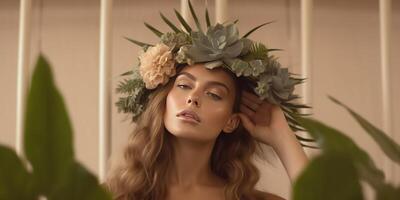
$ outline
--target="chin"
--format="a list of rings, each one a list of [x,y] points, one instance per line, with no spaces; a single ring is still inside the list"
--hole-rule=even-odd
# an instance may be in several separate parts
[[[177,138],[185,139],[194,141],[203,142],[214,140],[217,137],[212,135],[206,135],[205,132],[207,131],[205,131],[188,126],[189,127],[183,127],[182,125],[178,125],[176,124],[173,126],[171,127],[167,125],[169,124],[165,124],[165,127],[166,129],[169,133]]]

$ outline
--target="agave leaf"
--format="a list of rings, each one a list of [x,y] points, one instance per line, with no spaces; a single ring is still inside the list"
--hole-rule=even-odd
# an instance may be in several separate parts
[[[246,38],[247,37],[252,33],[258,29],[268,24],[275,22],[275,20],[273,21],[267,22],[260,25],[252,29],[243,36],[243,38]]]
[[[180,30],[169,20],[160,12],[160,15],[164,22],[176,33],[181,32],[181,30]]]
[[[346,109],[357,121],[362,127],[378,144],[381,149],[390,159],[399,164],[400,164],[400,146],[388,137],[384,132],[377,128],[361,116],[348,107],[338,100],[333,97],[329,96],[328,96],[332,101]]]
[[[133,39],[127,38],[129,37],[124,37],[124,38],[133,43],[141,47],[143,47],[154,46],[154,45],[146,43],[141,42]]]
[[[156,35],[159,37],[160,37],[164,34],[163,33],[155,28],[149,24],[145,22],[144,21],[145,26],[149,29]]]
[[[191,28],[179,12],[175,9],[174,10],[176,15],[178,19],[187,32],[190,34],[192,30]]]
[[[201,30],[199,31],[203,32],[199,21],[195,12],[195,10],[194,10],[190,0],[188,0],[188,4],[189,4],[190,11],[195,22],[197,26],[198,30]]]
[[[207,28],[211,26],[211,22],[210,21],[208,9],[206,8],[205,12],[205,16],[206,20]]]

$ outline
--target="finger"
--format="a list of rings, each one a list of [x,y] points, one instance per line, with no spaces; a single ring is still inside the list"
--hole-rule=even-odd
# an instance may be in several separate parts
[[[247,132],[253,133],[255,128],[255,126],[251,120],[245,115],[241,113],[239,113],[239,116],[242,122],[244,127],[249,131]]]
[[[260,99],[259,98],[259,97],[253,94],[246,91],[243,91],[242,96],[244,96],[246,98],[251,100],[252,101],[253,101],[258,104],[262,104],[264,102]]]
[[[240,111],[246,114],[250,117],[253,117],[255,113],[254,111],[253,111],[243,104],[240,104]]]
[[[254,111],[256,111],[258,108],[259,106],[260,105],[250,100],[245,97],[242,97],[242,103]]]

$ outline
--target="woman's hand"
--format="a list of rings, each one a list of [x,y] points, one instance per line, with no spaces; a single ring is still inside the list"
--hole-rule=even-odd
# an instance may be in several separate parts
[[[270,146],[274,146],[278,139],[285,134],[293,134],[286,120],[283,112],[279,106],[261,100],[255,95],[245,91],[243,91],[242,96],[239,115],[244,126],[253,137],[259,141]]]
[[[242,103],[240,107],[241,113],[239,115],[244,126],[252,136],[262,143],[267,144],[273,147],[283,164],[287,172],[292,183],[293,183],[304,167],[306,166],[308,159],[300,144],[294,134],[291,130],[280,107],[258,99],[258,97],[248,92],[243,91],[242,98]]]

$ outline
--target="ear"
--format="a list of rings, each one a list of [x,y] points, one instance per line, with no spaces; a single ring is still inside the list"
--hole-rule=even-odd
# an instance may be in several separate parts
[[[233,113],[225,125],[223,129],[223,132],[228,133],[230,133],[234,131],[238,126],[240,122],[240,118],[238,114],[237,113]]]

